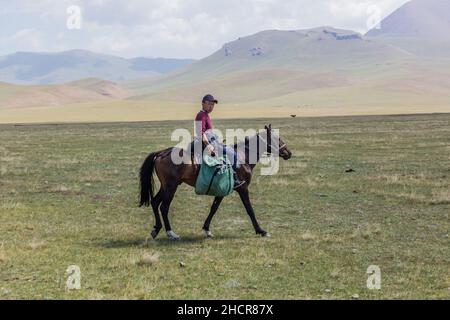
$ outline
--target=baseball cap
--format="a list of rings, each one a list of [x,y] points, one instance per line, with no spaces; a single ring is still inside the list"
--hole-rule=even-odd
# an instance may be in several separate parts
[[[207,102],[215,102],[213,103],[218,104],[218,100],[214,98],[211,94],[207,94],[207,95],[203,97],[202,102],[202,103]]]

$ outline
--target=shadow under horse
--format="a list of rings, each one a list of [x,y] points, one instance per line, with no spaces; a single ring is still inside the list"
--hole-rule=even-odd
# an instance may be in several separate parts
[[[175,164],[172,160],[171,156],[172,152],[183,152],[183,149],[170,148],[162,151],[152,153],[147,157],[142,166],[140,172],[140,186],[141,190],[140,199],[140,206],[151,206],[154,213],[156,223],[150,235],[155,239],[162,228],[162,224],[159,212],[160,210],[167,235],[172,240],[179,240],[180,238],[172,229],[169,219],[169,212],[170,206],[179,185],[186,183],[194,188],[198,174],[199,164],[189,163]],[[246,182],[235,190],[239,195],[251,220],[256,233],[264,237],[270,236],[269,233],[262,229],[257,220],[250,200],[248,187],[249,188],[251,182],[254,169],[264,153],[272,154],[273,146],[276,146],[277,155],[285,160],[289,160],[292,154],[283,140],[272,131],[271,125],[265,127],[266,133],[265,138],[259,133],[251,137],[247,137],[244,142],[234,145],[234,151],[245,150],[245,161],[240,161],[239,165],[236,172],[240,180]],[[210,230],[210,224],[214,216],[223,200],[223,197],[216,197],[213,202],[210,212],[204,224],[203,230],[208,238],[213,236]],[[153,174],[155,172],[161,184],[160,190],[154,196],[154,186],[155,186]],[[256,146],[256,158],[252,155],[254,147],[252,146]]]

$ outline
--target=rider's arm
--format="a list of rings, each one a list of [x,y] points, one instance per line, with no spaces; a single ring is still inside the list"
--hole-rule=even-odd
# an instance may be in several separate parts
[[[202,139],[205,145],[210,145],[210,142],[209,142],[207,137],[205,132],[204,134],[203,132]]]
[[[210,154],[214,156],[214,153],[215,149],[213,145],[211,144],[207,138],[206,134],[204,132],[203,136],[203,140],[206,146],[206,148]]]
[[[207,129],[211,129],[212,125],[210,121],[208,122],[209,117],[208,119],[204,114],[200,113],[197,115],[196,122],[197,126],[198,124],[198,129],[196,130],[197,134],[201,133],[201,137],[202,141],[207,148],[208,148],[210,152],[213,152],[214,148],[208,139],[207,135],[206,134]]]

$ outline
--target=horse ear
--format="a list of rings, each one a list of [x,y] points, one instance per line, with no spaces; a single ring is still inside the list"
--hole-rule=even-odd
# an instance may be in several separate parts
[[[272,125],[270,123],[269,125],[269,129],[271,130],[272,129]]]
[[[269,130],[269,127],[266,125],[265,124],[265,129],[268,130]]]

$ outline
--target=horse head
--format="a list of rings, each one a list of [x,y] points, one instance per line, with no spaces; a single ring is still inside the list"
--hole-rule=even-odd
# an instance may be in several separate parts
[[[292,156],[292,152],[289,149],[286,143],[282,140],[280,136],[277,135],[272,129],[272,128],[271,124],[265,126],[265,130],[267,131],[267,141],[270,141],[267,148],[268,153],[272,153],[273,150],[272,150],[271,146],[273,141],[278,141],[278,155],[285,160],[289,160]]]

